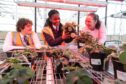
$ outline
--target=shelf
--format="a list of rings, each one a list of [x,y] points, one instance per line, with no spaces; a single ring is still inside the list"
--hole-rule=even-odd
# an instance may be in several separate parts
[[[62,3],[62,5],[50,3],[46,3],[32,2],[19,1],[15,2],[20,6],[30,7],[43,8],[48,8],[53,9],[51,8],[55,9],[68,10],[74,11],[87,12],[93,12],[97,11],[97,8],[91,8],[85,7],[81,7],[70,5],[63,5]]]
[[[75,4],[79,5],[92,6],[105,7],[107,6],[107,2],[103,1],[93,0],[89,1],[91,0],[42,0],[40,1],[51,2],[55,2],[69,4]]]

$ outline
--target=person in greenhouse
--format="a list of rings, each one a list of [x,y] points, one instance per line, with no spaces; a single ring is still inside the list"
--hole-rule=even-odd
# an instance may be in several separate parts
[[[83,32],[89,32],[89,34],[91,34],[94,38],[98,40],[99,44],[104,44],[104,43],[106,40],[106,29],[104,24],[99,20],[99,16],[97,14],[93,13],[89,13],[86,17],[85,24],[86,25],[84,29],[83,28]]]
[[[66,34],[63,34],[63,31],[62,26],[63,26],[61,22],[60,21],[60,15],[58,11],[54,9],[53,9],[51,10],[50,10],[48,14],[48,18],[47,18],[43,29],[42,30],[42,35],[41,33],[42,40],[43,40],[45,45],[52,46],[50,47],[61,45],[65,45],[65,42],[63,41],[68,40],[72,40],[71,36]]]
[[[17,49],[25,49],[26,47],[29,48],[38,49],[42,47],[42,46],[38,37],[36,33],[32,31],[32,23],[33,25],[32,21],[26,18],[21,18],[17,21],[16,26],[16,32],[8,32],[5,39],[3,47],[3,51],[6,52],[10,50]]]

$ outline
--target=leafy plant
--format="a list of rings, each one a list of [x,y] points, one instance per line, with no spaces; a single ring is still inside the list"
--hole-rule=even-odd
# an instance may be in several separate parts
[[[126,64],[126,51],[122,52],[119,56],[119,59],[122,64]]]
[[[99,44],[97,39],[94,39],[92,35],[91,35],[87,32],[81,32],[81,33],[75,40],[75,42],[83,43],[84,44],[79,50],[79,52],[83,54],[84,53],[90,53],[94,52],[99,53],[100,52],[101,53],[102,52],[107,54],[105,55],[108,55],[112,53],[112,52],[116,52],[116,49],[106,47],[103,45]]]
[[[103,47],[104,52],[108,55],[110,55],[112,52],[117,53],[117,49],[113,48],[108,48],[104,46]]]
[[[66,75],[66,84],[93,84],[92,79],[88,76],[90,76],[88,72],[84,70],[82,70],[82,67],[79,62],[72,61],[72,62],[68,59],[70,58],[71,60],[71,57],[70,56],[61,56],[63,57],[59,59],[63,59],[61,61],[61,65],[58,66],[61,66],[62,64],[62,67],[58,67],[61,69],[58,69],[59,74],[60,73],[64,72],[63,73],[67,72]],[[68,55],[70,53],[66,54]]]
[[[12,83],[13,84],[13,81],[16,80],[17,82],[17,84],[25,84],[28,79],[34,76],[34,73],[31,69],[31,68],[23,66],[19,64],[15,64],[11,67],[10,71],[5,74],[5,76],[3,76],[3,77],[0,81],[0,83],[5,84]]]
[[[60,58],[63,54],[63,50],[61,49],[56,49],[56,48],[52,50],[52,53],[51,53],[54,58]]]
[[[121,53],[119,56],[119,60],[123,65],[125,72],[126,70],[126,51],[122,52]]]
[[[71,58],[75,58],[75,55],[74,55],[72,50],[68,49],[64,49],[66,50],[63,50],[63,55],[67,57],[73,59]]]
[[[10,63],[17,64],[17,63],[21,63],[21,60],[17,59],[13,57],[9,58],[6,60],[6,61]]]
[[[65,34],[69,34],[70,35],[72,33],[76,33],[76,25],[77,27],[76,23],[72,22],[68,22],[64,24],[66,25],[63,26],[63,31]]]
[[[66,76],[66,84],[93,84],[93,82],[91,78],[89,76],[88,72],[87,72],[83,70],[76,70],[78,71],[74,71],[70,73]]]
[[[76,37],[75,42],[84,43],[86,44],[84,45],[93,45],[94,41],[95,42],[97,41],[93,38],[92,34],[91,36],[88,32],[84,32],[80,33],[80,35]]]
[[[26,49],[21,53],[26,56],[31,55],[33,57],[35,57],[39,55],[35,52],[35,50],[30,49]]]
[[[123,80],[116,79],[114,82],[114,84],[126,84],[126,81],[121,81]]]
[[[23,56],[21,55],[28,57],[29,56],[33,58],[39,55],[37,53],[36,51],[32,49],[27,49],[27,48],[23,50],[16,50],[12,51],[12,56],[16,57]]]
[[[22,51],[15,50],[17,51],[13,51],[12,53],[14,57],[11,57],[6,60],[6,62],[11,63],[9,70],[9,72],[8,70],[2,78],[1,80],[0,78],[0,84],[9,84],[7,83],[12,84],[28,84],[28,79],[34,76],[34,73],[30,67],[27,67],[20,64],[25,61],[21,59],[23,58],[19,58],[22,57],[26,60],[28,59],[26,58],[27,56],[32,54],[32,55],[36,56],[37,55],[33,54],[34,52],[30,50],[20,50]]]
[[[122,47],[122,51],[119,52],[121,52],[119,56],[119,60],[123,65],[124,63],[124,68],[126,72],[126,44],[123,44]]]
[[[124,65],[124,69],[126,70],[126,44],[122,44],[124,45],[120,46],[120,51],[118,52],[114,50],[111,51],[114,53],[109,54],[109,55],[106,59],[105,61],[111,59],[111,58],[115,58],[119,60],[118,61]]]

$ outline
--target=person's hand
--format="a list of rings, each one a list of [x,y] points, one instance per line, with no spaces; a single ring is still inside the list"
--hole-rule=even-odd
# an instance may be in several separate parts
[[[77,36],[75,33],[71,33],[71,37],[74,38],[78,37]]]
[[[62,39],[64,40],[70,38],[71,36],[67,34],[63,34],[65,35],[62,35]]]

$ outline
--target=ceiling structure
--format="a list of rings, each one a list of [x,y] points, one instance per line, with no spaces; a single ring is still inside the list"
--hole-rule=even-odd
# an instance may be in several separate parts
[[[111,17],[116,18],[121,18],[126,19],[126,11],[124,11],[114,14],[112,14]]]
[[[105,1],[91,0],[40,0],[40,1],[53,2],[63,3],[68,4],[75,4],[79,5],[92,6],[104,7],[108,5],[107,4]]]
[[[35,8],[51,8],[65,10],[79,11],[82,12],[96,12],[97,10],[96,7],[102,7],[106,7],[107,6],[107,2],[105,1],[91,0],[39,0],[35,2],[24,1],[18,0],[15,2],[20,6],[37,7]],[[77,6],[80,5],[82,6]],[[93,6],[97,6],[95,7]]]
[[[64,22],[66,21],[70,21],[74,19],[76,20],[78,13],[76,12],[81,11],[80,16],[82,19],[82,23],[84,19],[83,17],[87,14],[89,13],[87,12],[94,12],[100,9],[100,10],[104,10],[104,9],[106,6],[106,0],[36,0],[36,3],[35,0],[4,0],[0,0],[0,17],[9,16],[9,18],[14,18],[14,20],[15,22],[11,21],[8,22],[9,25],[11,22],[15,23],[16,21],[18,17],[16,16],[19,15],[23,15],[30,14],[27,16],[29,16],[28,18],[32,16],[33,17],[32,19],[34,20],[34,8],[37,7],[37,15],[38,13],[37,18],[38,18],[37,21],[38,21],[37,25],[40,25],[40,28],[42,28],[43,24],[42,22],[44,22],[43,17],[44,19],[47,18],[43,15],[47,15],[49,9],[53,8],[64,10],[69,10],[67,11],[65,11],[61,12],[61,19],[63,15]],[[119,2],[121,5],[122,3],[126,4],[126,0],[108,0],[108,1],[112,1],[110,2],[115,3],[115,1],[116,1],[117,4]],[[28,4],[32,7],[29,7],[17,6],[21,3],[17,3],[20,1],[23,2],[23,1],[26,3],[24,4]],[[24,8],[27,9],[27,8],[30,10],[23,12],[25,11],[20,10],[20,8]],[[116,11],[118,11],[113,13],[114,14],[116,14],[121,13],[119,11],[115,10]],[[104,15],[100,15],[101,13],[100,11],[98,14],[103,17],[100,18],[104,18]],[[64,18],[63,12],[67,12]],[[86,1],[91,3],[86,4],[85,5]],[[71,11],[69,12],[69,16],[67,16],[70,9]],[[77,5],[81,4],[81,6],[80,7]],[[122,17],[120,18],[125,18],[125,15],[124,17],[120,16]],[[9,20],[8,17],[5,18]],[[3,25],[3,21],[1,21],[2,23]],[[8,21],[4,22],[7,24],[6,22]],[[103,11],[102,14],[104,13]],[[16,3],[14,2],[16,1]],[[38,6],[39,5],[41,6]],[[48,11],[45,11],[46,10]]]
[[[26,2],[25,3],[25,4],[30,5],[36,7],[40,8],[38,7],[45,8],[43,7],[48,8],[54,8],[64,10],[80,11],[83,12],[93,12],[97,11],[98,7],[104,7],[108,4],[105,2],[106,0],[99,0],[101,1],[97,0],[36,0],[36,1],[38,3],[34,3],[35,1],[35,0],[4,0],[0,0],[0,16],[9,15],[11,15],[13,17],[15,16],[16,8],[17,3],[19,6],[22,2],[23,3],[22,1]],[[125,0],[107,0],[109,1],[121,1],[125,2]],[[78,5],[79,4],[82,6],[78,7]],[[39,2],[43,2],[44,3],[39,3]],[[16,1],[16,3],[14,2]],[[21,3],[19,2],[21,1]],[[72,5],[73,4],[75,5]]]
[[[32,7],[41,8],[50,8],[51,10],[51,8],[55,9],[68,10],[76,11],[87,12],[94,12],[98,10],[95,8],[79,7],[77,6],[67,5],[59,4],[61,5],[57,4],[50,3],[52,4],[48,3],[44,3],[34,2],[28,2],[20,1],[15,2],[20,6]]]

